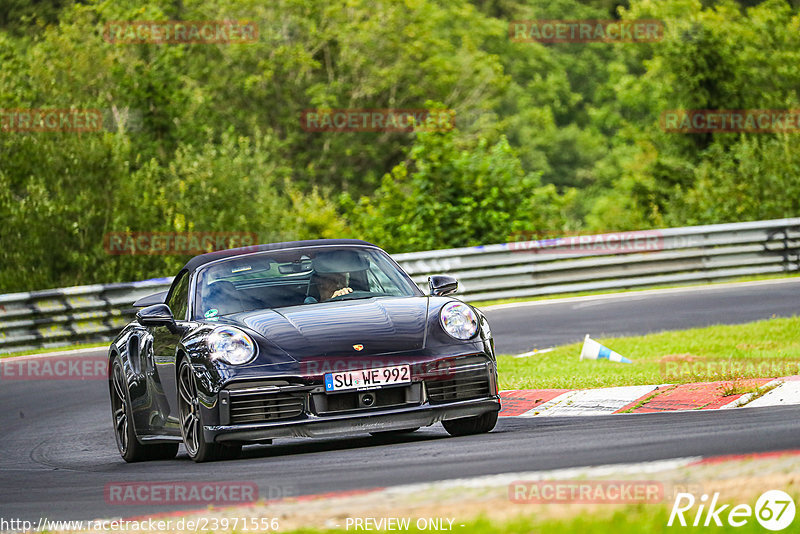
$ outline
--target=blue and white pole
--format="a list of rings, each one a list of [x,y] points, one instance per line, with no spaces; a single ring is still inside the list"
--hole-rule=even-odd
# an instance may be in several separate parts
[[[590,339],[590,335],[586,334],[580,357],[580,360],[598,360],[603,359],[620,363],[633,363],[630,359],[626,358],[604,346],[594,340]]]

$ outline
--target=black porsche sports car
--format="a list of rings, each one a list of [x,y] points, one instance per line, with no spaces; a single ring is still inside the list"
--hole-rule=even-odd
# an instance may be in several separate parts
[[[142,308],[109,346],[109,388],[117,447],[125,461],[173,458],[181,441],[195,462],[238,457],[244,443],[267,443],[278,437],[313,437],[355,432],[384,433],[411,432],[440,421],[451,436],[487,432],[495,426],[500,407],[494,346],[488,323],[479,310],[452,297],[459,283],[450,276],[430,276],[430,295],[425,295],[395,261],[379,247],[360,240],[317,240],[264,245],[209,253],[192,258],[179,272],[168,291],[141,298],[133,305]]]

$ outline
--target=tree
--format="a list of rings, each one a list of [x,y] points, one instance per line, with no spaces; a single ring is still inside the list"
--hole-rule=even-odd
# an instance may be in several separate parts
[[[357,233],[387,249],[397,252],[506,242],[513,239],[515,232],[565,229],[569,198],[560,197],[553,186],[540,186],[539,176],[525,173],[517,156],[504,137],[492,145],[483,138],[469,146],[459,146],[454,132],[420,132],[407,161],[397,165],[384,176],[381,186],[373,197],[362,197],[357,204],[347,199],[348,215]]]

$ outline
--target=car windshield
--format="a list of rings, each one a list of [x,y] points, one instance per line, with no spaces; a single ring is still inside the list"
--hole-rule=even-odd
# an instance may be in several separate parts
[[[421,293],[411,280],[394,265],[382,250],[360,247],[329,247],[323,247],[280,250],[234,257],[211,264],[198,273],[194,311],[195,318],[212,319],[216,317],[251,310],[301,305],[313,305],[332,300],[348,300],[390,296],[415,296]]]

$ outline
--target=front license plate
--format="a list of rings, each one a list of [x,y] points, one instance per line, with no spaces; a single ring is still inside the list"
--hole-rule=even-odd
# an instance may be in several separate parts
[[[325,387],[326,391],[340,391],[377,388],[388,385],[393,385],[411,383],[410,365],[397,366],[351,371],[329,373],[325,374]]]

